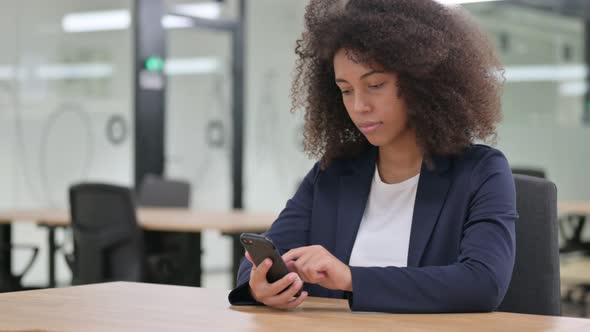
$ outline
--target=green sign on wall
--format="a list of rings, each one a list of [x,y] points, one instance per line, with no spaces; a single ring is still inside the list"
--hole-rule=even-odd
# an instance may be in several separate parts
[[[163,71],[164,67],[164,62],[163,58],[156,56],[150,56],[145,62],[145,68],[149,71]]]

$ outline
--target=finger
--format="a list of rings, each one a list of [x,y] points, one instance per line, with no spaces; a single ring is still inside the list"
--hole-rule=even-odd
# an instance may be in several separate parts
[[[251,281],[255,278],[255,274],[257,269],[256,265],[252,264],[251,268],[250,269],[250,281]]]
[[[297,307],[302,303],[303,303],[308,296],[308,292],[304,291],[300,296],[284,305],[278,307],[276,308],[285,310],[289,309],[293,309]]]
[[[312,276],[313,276],[309,267],[311,262],[313,262],[314,257],[314,253],[313,252],[309,252],[299,258],[294,264],[298,274],[307,282],[311,282],[312,280]]]
[[[312,283],[319,283],[323,281],[327,276],[327,275],[325,272],[321,271],[313,271],[312,269],[312,271],[308,273],[310,281],[307,282]]]
[[[282,278],[269,285],[268,289],[268,293],[271,295],[276,295],[291,285],[297,280],[299,279],[297,274],[295,273],[289,273]]]
[[[303,281],[295,281],[290,287],[280,294],[266,298],[263,303],[266,305],[275,307],[284,305],[291,301],[295,294],[301,289],[303,285]]]
[[[266,276],[268,271],[272,265],[272,261],[269,259],[265,259],[259,266],[252,270],[253,271],[251,275],[250,284],[252,288],[254,288],[258,289],[259,287],[267,284]]]
[[[332,259],[331,257],[324,256],[320,258],[316,257],[307,264],[306,263],[307,274],[310,279],[309,283],[310,282],[317,283],[324,279],[327,275],[326,272],[330,263]]]
[[[255,265],[250,255],[246,250],[245,252],[245,256],[248,261],[253,265]]]
[[[306,274],[306,278],[305,282],[312,283],[316,284],[322,282],[327,276],[326,272],[321,271],[317,271],[311,268],[309,268],[307,273]]]
[[[298,272],[297,269],[295,262],[296,261],[290,261],[286,263],[286,265],[288,269],[291,272],[293,272],[297,273]]]
[[[300,247],[298,248],[289,250],[288,252],[281,256],[285,262],[296,260],[303,255],[308,252],[310,247]]]
[[[253,266],[250,276],[249,285],[252,295],[257,302],[262,302],[264,298],[268,296],[268,292],[264,290],[266,290],[268,286],[268,283],[266,279],[265,274],[261,272],[266,264],[265,264],[264,260],[258,269]]]

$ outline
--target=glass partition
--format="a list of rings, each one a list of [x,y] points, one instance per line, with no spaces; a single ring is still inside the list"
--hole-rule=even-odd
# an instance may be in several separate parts
[[[0,36],[5,46],[0,57],[0,126],[3,136],[0,146],[0,204],[1,208],[26,207],[67,207],[67,188],[73,183],[84,181],[103,181],[127,185],[132,185],[133,132],[132,85],[132,38],[129,11],[133,1],[57,1],[7,0],[0,3]],[[46,284],[47,267],[45,230],[34,225],[19,224],[13,226],[13,243],[37,243],[42,249],[34,267],[24,280],[26,284]],[[69,282],[69,274],[62,259],[58,263],[58,279],[62,282]],[[26,259],[14,252],[14,270],[19,270]]]
[[[587,91],[587,66],[585,62],[585,41],[584,19],[568,17],[501,2],[464,5],[476,18],[497,45],[506,68],[506,82],[503,100],[504,119],[500,128],[498,146],[507,156],[511,164],[516,167],[535,167],[544,169],[549,179],[557,183],[559,200],[590,200],[590,177],[587,171],[590,160],[590,124],[586,120],[585,95]]]

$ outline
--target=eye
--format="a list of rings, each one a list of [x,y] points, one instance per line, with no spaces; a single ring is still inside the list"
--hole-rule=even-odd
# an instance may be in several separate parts
[[[377,89],[381,87],[386,83],[384,82],[379,84],[373,85],[369,85],[369,88],[373,89]]]
[[[342,90],[341,93],[343,95],[348,95],[352,92],[349,90]]]

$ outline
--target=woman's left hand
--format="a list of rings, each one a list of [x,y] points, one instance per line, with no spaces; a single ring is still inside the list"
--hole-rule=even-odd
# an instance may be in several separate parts
[[[316,284],[329,289],[337,290],[352,291],[352,280],[351,271],[349,267],[334,256],[330,252],[320,245],[314,245],[312,246],[302,247],[290,250],[282,256],[287,265],[290,270],[295,272],[302,278],[304,282]]]

